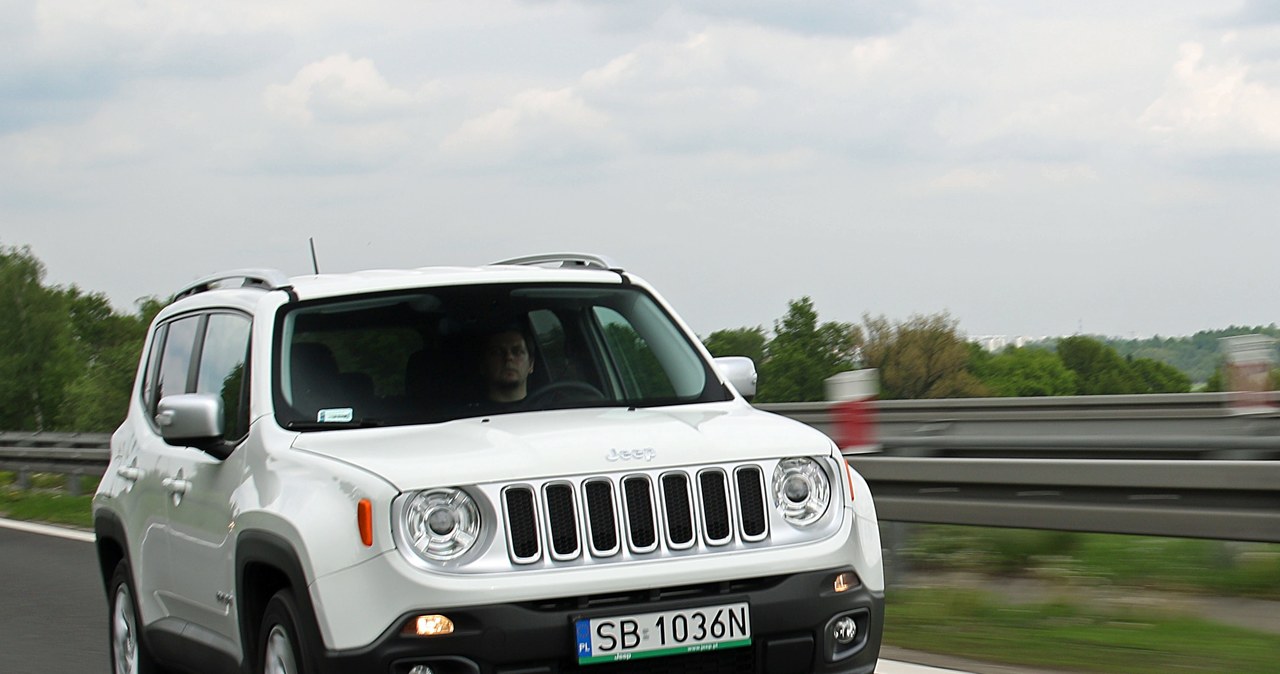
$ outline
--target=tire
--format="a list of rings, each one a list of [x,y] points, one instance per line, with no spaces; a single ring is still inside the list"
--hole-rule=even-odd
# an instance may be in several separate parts
[[[310,645],[304,633],[298,626],[302,624],[296,601],[291,590],[282,588],[270,599],[264,611],[258,641],[258,662],[253,670],[254,674],[313,674],[316,670],[310,663]]]
[[[109,605],[109,654],[113,674],[161,674],[163,670],[157,666],[142,637],[139,627],[137,601],[129,566],[124,560],[117,564],[111,579],[108,597]]]

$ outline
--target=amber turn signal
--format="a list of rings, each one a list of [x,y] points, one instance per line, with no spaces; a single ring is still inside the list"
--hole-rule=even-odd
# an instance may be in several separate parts
[[[364,546],[369,547],[373,546],[373,528],[372,505],[370,499],[362,499],[358,502],[357,511],[357,517],[360,539]]]

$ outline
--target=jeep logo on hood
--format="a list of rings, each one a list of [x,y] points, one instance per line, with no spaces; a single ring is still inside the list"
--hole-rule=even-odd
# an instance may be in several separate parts
[[[652,448],[646,448],[619,450],[613,447],[605,457],[610,462],[641,460],[648,462],[656,458],[656,450]]]

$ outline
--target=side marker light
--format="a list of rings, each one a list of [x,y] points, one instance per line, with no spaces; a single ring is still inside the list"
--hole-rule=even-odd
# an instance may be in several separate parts
[[[849,488],[850,501],[854,500],[855,494],[853,476],[853,470],[847,459],[843,461]]]
[[[373,543],[373,526],[372,505],[370,499],[362,499],[358,502],[357,509],[357,521],[361,543],[366,547],[372,547]]]

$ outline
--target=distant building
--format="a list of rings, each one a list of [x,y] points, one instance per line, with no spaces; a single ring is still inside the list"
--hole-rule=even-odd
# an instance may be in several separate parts
[[[1021,335],[1017,336],[998,335],[970,336],[969,341],[977,344],[988,352],[995,353],[1009,347],[1019,348],[1047,341],[1054,338],[1041,336],[1037,337]]]

